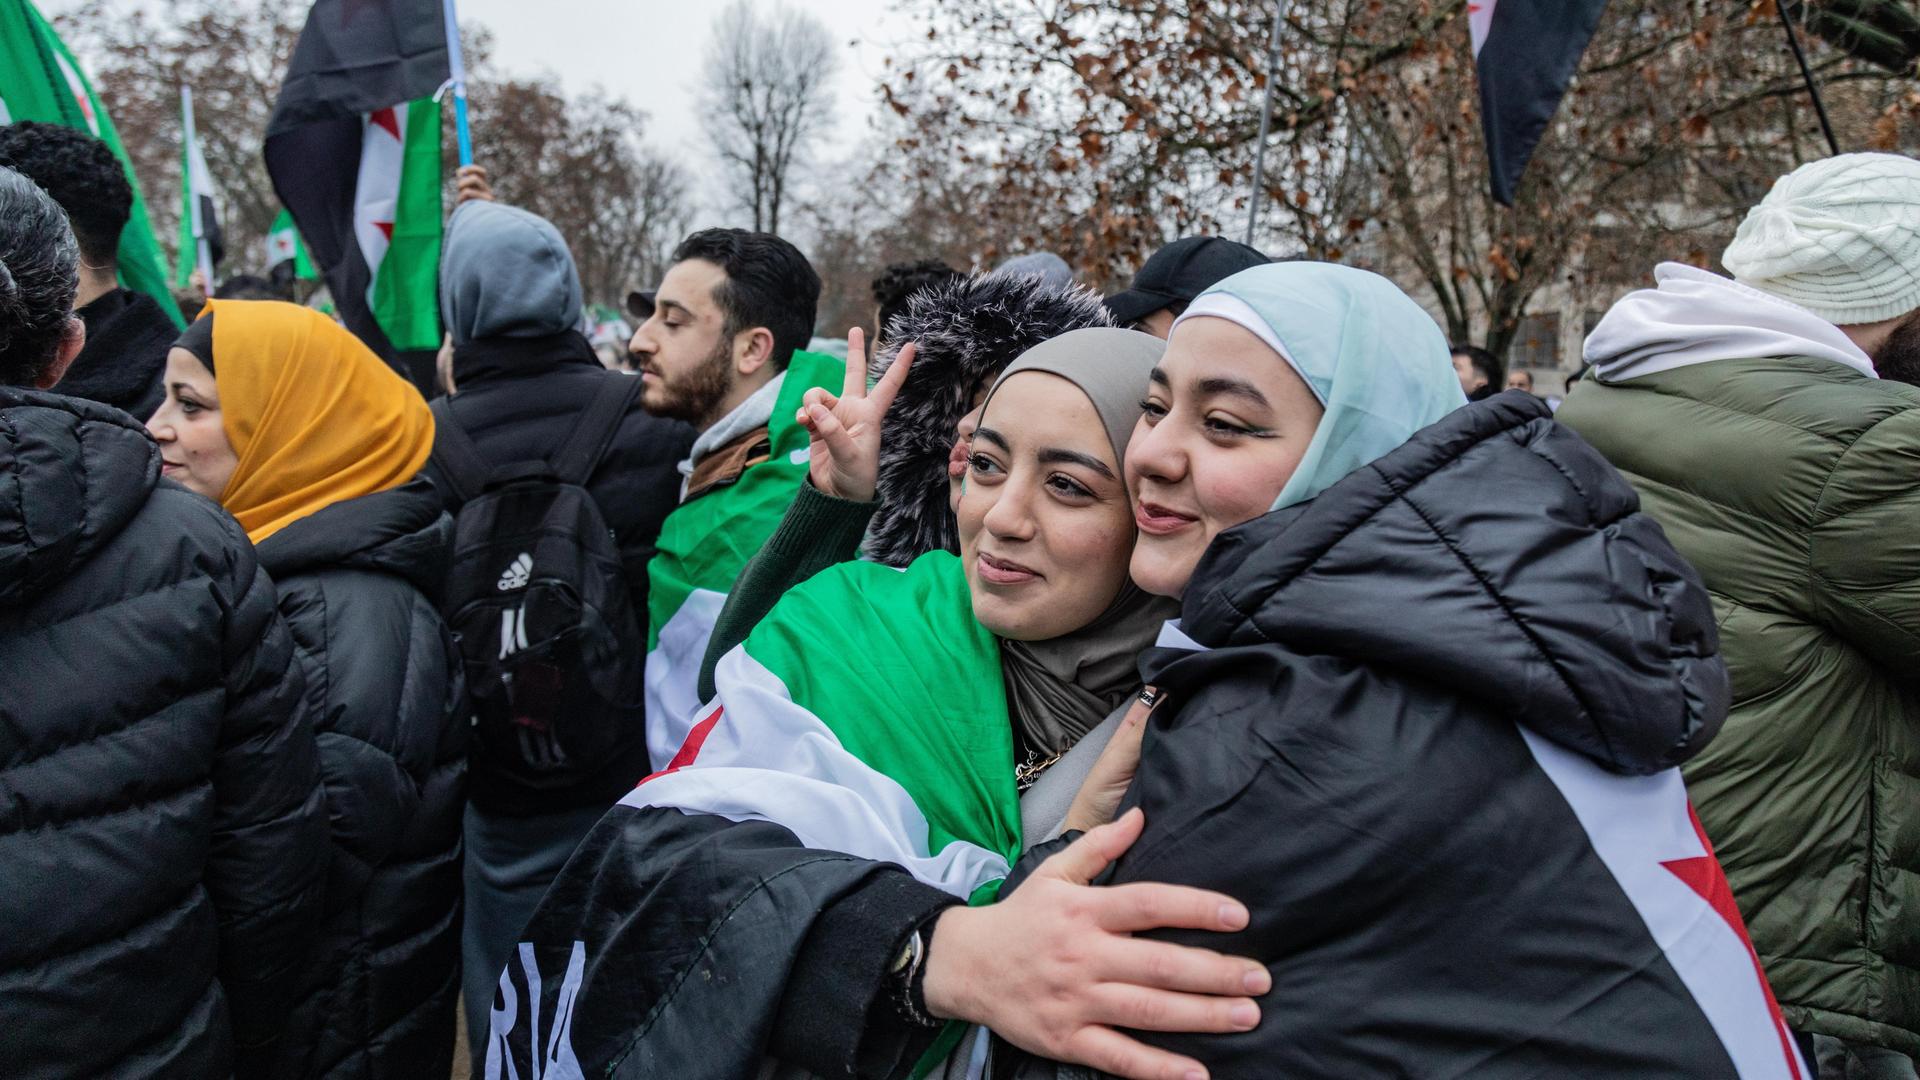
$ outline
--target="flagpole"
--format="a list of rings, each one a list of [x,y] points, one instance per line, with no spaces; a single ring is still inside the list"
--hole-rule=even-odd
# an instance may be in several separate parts
[[[1774,0],[1774,5],[1784,26],[1791,50],[1807,87],[1821,128],[1832,155],[1838,156],[1841,152],[1821,96],[1807,60],[1796,29],[1786,9],[1786,0]]]
[[[186,155],[185,181],[189,192],[187,199],[191,232],[196,245],[196,261],[208,294],[212,292],[215,284],[210,244],[206,235],[201,206],[202,193],[195,188],[196,181],[194,164],[199,157],[191,87],[184,84],[180,88]]]
[[[459,161],[463,167],[474,163],[468,118],[468,105],[466,87],[466,73],[460,41],[456,5],[456,0],[443,0],[443,7],[448,54],[450,80],[453,92]]]
[[[1264,164],[1271,121],[1272,107],[1278,64],[1278,56],[1284,19],[1284,0],[1276,0],[1273,24],[1269,43],[1266,84],[1263,99],[1253,175],[1253,183],[1245,241],[1248,246],[1254,246],[1255,229],[1259,216],[1264,193]]]

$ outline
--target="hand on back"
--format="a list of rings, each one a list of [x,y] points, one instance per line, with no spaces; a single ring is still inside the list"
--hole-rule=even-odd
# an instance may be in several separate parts
[[[1244,929],[1250,916],[1243,905],[1222,893],[1148,882],[1098,888],[1087,884],[1140,836],[1145,817],[1137,808],[1113,823],[1092,830],[1044,863],[1005,900],[981,908],[955,907],[936,920],[924,982],[927,1005],[934,1015],[983,1024],[1018,1047],[1053,1060],[1084,1065],[1130,1080],[1202,1080],[1208,1073],[1198,1061],[1154,1048],[1116,1030],[1222,1033],[1250,1030],[1258,1023],[1259,1010],[1252,998],[1271,989],[1270,973],[1256,962],[1207,950],[1132,937],[1136,932],[1173,927],[1225,932]]]

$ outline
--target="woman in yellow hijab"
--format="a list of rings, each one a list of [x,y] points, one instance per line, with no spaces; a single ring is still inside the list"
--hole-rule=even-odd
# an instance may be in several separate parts
[[[166,374],[167,398],[148,426],[162,446],[163,474],[227,507],[257,545],[292,522],[335,503],[391,489],[413,479],[425,464],[433,446],[432,414],[418,392],[349,332],[317,312],[288,303],[213,300],[170,352]]]
[[[431,481],[419,475],[433,448],[432,413],[416,391],[347,331],[315,312],[287,303],[214,300],[169,352],[164,403],[147,425],[160,445],[165,476],[222,504],[245,528],[275,586],[306,680],[305,714],[316,730],[333,842],[328,889],[328,923],[299,969],[287,974],[296,1004],[275,1053],[275,1078],[341,1074],[373,1078],[448,1075],[453,1042],[460,877],[458,858],[465,752],[458,654],[435,603],[452,541],[452,524]]]

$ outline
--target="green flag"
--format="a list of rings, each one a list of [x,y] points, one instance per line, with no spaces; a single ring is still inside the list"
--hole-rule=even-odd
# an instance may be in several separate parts
[[[0,123],[31,120],[79,128],[99,137],[122,162],[133,190],[132,212],[117,251],[120,280],[126,287],[150,295],[176,323],[185,326],[167,285],[167,272],[133,169],[109,116],[71,53],[29,0],[0,0]]]
[[[654,558],[649,562],[649,650],[645,663],[648,747],[656,766],[671,757],[684,738],[698,705],[698,676],[713,626],[738,574],[774,532],[808,471],[809,433],[794,419],[806,389],[816,386],[837,390],[843,382],[844,362],[828,356],[797,350],[792,356],[769,421],[770,457],[746,470],[737,481],[680,505],[664,521]]]
[[[265,264],[270,270],[288,261],[293,262],[293,277],[298,280],[318,280],[320,275],[312,260],[309,250],[299,234],[290,211],[283,208],[274,221],[265,240]]]
[[[438,271],[443,229],[441,153],[441,108],[429,98],[374,113],[370,119],[369,146],[363,150],[362,189],[356,193],[356,215],[369,206],[374,228],[386,236],[384,254],[379,254],[379,238],[362,230],[362,251],[374,272],[370,299],[373,314],[396,350],[437,350],[442,340],[438,301]],[[391,191],[366,189],[380,180],[378,170],[366,167],[370,160],[392,166]],[[381,150],[382,135],[398,135],[398,158]]]

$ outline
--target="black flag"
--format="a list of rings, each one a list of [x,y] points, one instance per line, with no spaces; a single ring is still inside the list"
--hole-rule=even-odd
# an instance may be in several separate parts
[[[273,184],[324,274],[347,328],[389,359],[396,350],[438,346],[438,325],[419,303],[402,304],[398,288],[381,289],[386,319],[379,319],[374,287],[382,262],[420,261],[425,251],[402,246],[410,230],[394,224],[409,209],[406,195],[399,190],[410,141],[438,140],[438,111],[428,101],[450,77],[441,0],[317,0],[299,37],[267,131],[264,155]],[[431,244],[437,259],[437,199],[430,209],[436,221]],[[418,180],[438,185],[438,177],[414,176]],[[390,245],[397,260],[386,260]]]
[[[1522,172],[1571,80],[1605,6],[1605,0],[1469,0],[1469,17],[1494,200],[1510,206]]]

